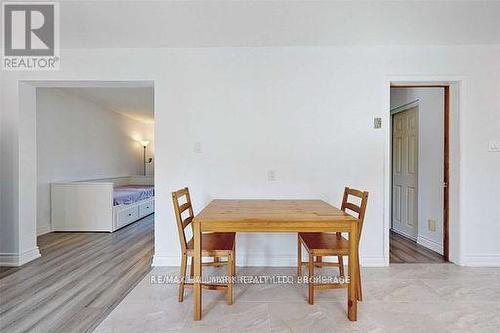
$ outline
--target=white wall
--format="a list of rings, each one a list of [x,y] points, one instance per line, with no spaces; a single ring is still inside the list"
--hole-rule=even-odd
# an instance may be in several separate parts
[[[418,100],[419,108],[419,145],[418,152],[419,156],[418,167],[418,233],[417,242],[442,254],[443,250],[443,188],[444,140],[444,88],[391,88],[391,109]],[[429,231],[428,224],[429,219],[436,221],[436,232]]]
[[[80,180],[142,174],[142,149],[135,139],[140,138],[154,138],[151,126],[111,111],[105,110],[97,104],[61,89],[47,88],[37,88],[36,104],[37,134],[37,226],[38,234],[51,231],[50,216],[50,183],[60,181]]]
[[[204,0],[176,1],[122,1],[118,7],[115,1],[61,1],[61,46],[68,48],[141,48],[170,47],[175,48],[198,47],[244,47],[362,45],[441,45],[500,44],[500,27],[499,22],[500,5],[498,1],[314,1],[305,0],[289,1],[240,1],[228,0],[208,1]]]
[[[29,151],[20,153],[16,142],[29,140],[29,122],[15,120],[30,117],[18,106],[19,80],[155,80],[156,171],[157,209],[155,231],[155,265],[179,263],[179,246],[169,192],[186,184],[192,188],[196,213],[213,198],[321,198],[333,204],[339,204],[343,187],[349,185],[367,189],[371,193],[361,248],[363,264],[384,265],[385,180],[389,111],[388,77],[424,76],[437,78],[455,76],[463,79],[463,93],[458,126],[460,130],[459,151],[452,152],[460,158],[459,173],[460,199],[451,204],[457,212],[463,240],[455,254],[460,264],[500,264],[500,248],[498,244],[500,221],[498,210],[482,208],[496,206],[500,191],[497,174],[500,167],[500,154],[488,153],[488,141],[499,137],[500,46],[377,46],[371,47],[344,46],[336,47],[153,49],[122,49],[64,50],[60,72],[6,73],[2,76],[3,108],[8,114],[2,118],[2,133],[9,132],[1,146],[6,158],[2,158],[2,181],[10,191],[2,189],[2,219],[10,226],[18,223],[16,203],[24,203],[25,193],[19,190],[27,185],[24,177],[10,177],[25,171],[19,161],[29,158]],[[295,239],[293,235],[238,235],[238,263],[295,264]],[[372,128],[374,116],[383,116],[384,127],[379,131]],[[266,182],[266,172],[271,168],[277,171],[277,182]],[[203,154],[193,152],[194,142],[201,142]],[[1,252],[13,251],[7,248],[2,241]],[[2,237],[21,237],[17,234]]]

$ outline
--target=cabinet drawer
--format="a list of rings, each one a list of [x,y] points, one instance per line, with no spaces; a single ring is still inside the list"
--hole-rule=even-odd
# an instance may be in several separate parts
[[[139,217],[139,213],[138,208],[139,207],[135,206],[123,210],[119,212],[118,211],[117,222],[117,226],[118,228],[125,225],[130,223],[138,219]]]
[[[150,202],[143,203],[139,205],[139,216],[142,217],[143,217],[150,214],[154,212],[154,201],[150,201]]]

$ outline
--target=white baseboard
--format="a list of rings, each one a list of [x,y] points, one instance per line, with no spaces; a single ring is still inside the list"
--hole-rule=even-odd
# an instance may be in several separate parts
[[[166,256],[156,255],[156,254],[153,256],[152,265],[154,267],[180,266],[180,255],[178,256]]]
[[[238,266],[247,267],[295,267],[297,264],[297,257],[293,255],[257,256],[252,255],[248,256],[242,255],[237,257],[236,261]],[[152,266],[180,266],[180,256],[165,256],[155,255],[152,262]],[[386,266],[385,261],[383,256],[364,256],[360,259],[362,267],[381,267]],[[347,266],[348,261],[347,257],[344,261]]]
[[[391,232],[392,231],[402,236],[410,239],[416,242],[418,238],[405,232],[394,228],[391,228]]]
[[[258,266],[265,267],[292,267],[297,265],[297,257],[293,255],[275,255],[271,256],[261,255],[241,255],[237,257],[237,265],[245,267],[254,267]]]
[[[464,259],[461,263],[461,265],[465,266],[478,267],[500,267],[500,254],[473,254],[471,255],[466,255],[465,254]]]
[[[419,244],[431,250],[440,254],[441,255],[443,255],[443,245],[430,239],[420,235],[418,235],[417,242],[417,244]]]
[[[24,252],[20,254],[14,253],[0,253],[0,266],[7,266],[14,267],[21,266],[41,256],[38,247],[32,249]]]
[[[50,226],[43,226],[45,227],[41,227],[37,229],[37,236],[39,236],[52,232],[52,230]]]
[[[362,268],[363,267],[387,267],[384,256],[362,256],[360,259]]]
[[[236,261],[238,266],[263,266],[282,267],[286,267],[295,266],[297,262],[296,256],[248,256],[242,255],[237,257]],[[152,262],[152,266],[180,266],[180,256],[165,256],[155,255]]]

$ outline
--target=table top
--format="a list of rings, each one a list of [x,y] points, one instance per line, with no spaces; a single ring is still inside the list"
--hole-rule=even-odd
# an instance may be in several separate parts
[[[321,200],[264,200],[260,199],[256,200],[235,200],[217,199],[212,201],[195,217],[195,221],[200,221],[204,223],[215,222],[243,221],[266,222],[317,222],[340,221],[357,221],[357,219],[337,208],[332,206]]]

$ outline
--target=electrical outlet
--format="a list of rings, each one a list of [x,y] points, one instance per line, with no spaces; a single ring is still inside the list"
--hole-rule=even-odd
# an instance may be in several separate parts
[[[374,129],[380,129],[382,126],[382,118],[378,117],[375,117],[374,120]]]
[[[490,142],[489,140],[489,152],[500,152],[500,141],[495,141],[491,140]]]
[[[428,227],[429,231],[435,232],[436,230],[436,221],[434,220],[429,219],[428,222]]]
[[[202,149],[201,144],[200,142],[195,142],[193,150],[196,153],[202,153]]]
[[[271,169],[269,171],[268,169],[267,175],[268,181],[271,182],[276,181],[276,171]]]

